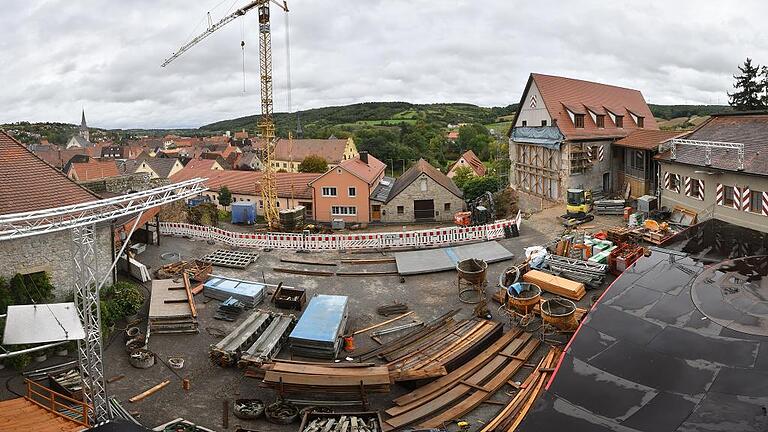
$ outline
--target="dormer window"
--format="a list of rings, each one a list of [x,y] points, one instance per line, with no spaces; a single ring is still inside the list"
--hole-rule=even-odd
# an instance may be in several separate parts
[[[597,115],[596,118],[596,126],[599,128],[604,128],[605,126],[605,115]]]
[[[637,117],[637,124],[638,128],[644,128],[644,117]]]
[[[546,120],[541,120],[541,126],[547,126],[547,120],[545,119]]]
[[[615,123],[617,128],[623,128],[623,116],[621,115],[617,115],[615,118]]]
[[[584,114],[575,114],[574,119],[574,124],[576,128],[585,128],[584,124],[585,116]]]
[[[526,127],[527,126],[527,122],[528,121],[524,120],[522,122],[522,127]]]

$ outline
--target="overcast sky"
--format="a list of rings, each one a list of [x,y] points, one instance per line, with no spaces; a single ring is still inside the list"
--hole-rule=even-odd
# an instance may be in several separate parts
[[[768,63],[768,1],[632,1],[392,0],[289,0],[293,110],[366,101],[465,102],[486,106],[502,106],[518,102],[530,71],[597,81],[639,89],[650,103],[726,103],[736,66],[748,56],[760,64]],[[159,64],[187,40],[205,30],[207,10],[215,21],[248,1],[216,0],[54,0],[48,1],[4,0],[0,23],[0,123],[25,120],[79,123],[80,110],[84,107],[90,126],[111,128],[196,127],[214,121],[258,113],[258,22],[255,10],[218,31],[164,69]],[[272,20],[276,112],[287,110],[285,15],[273,5]],[[246,93],[243,89],[241,37],[245,35]]]

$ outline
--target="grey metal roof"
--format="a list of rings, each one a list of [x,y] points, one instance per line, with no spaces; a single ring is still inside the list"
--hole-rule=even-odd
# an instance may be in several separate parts
[[[371,195],[370,199],[375,201],[384,202],[387,200],[388,196],[394,185],[395,181],[394,177],[388,177],[386,176],[381,179],[379,183],[376,187]]]

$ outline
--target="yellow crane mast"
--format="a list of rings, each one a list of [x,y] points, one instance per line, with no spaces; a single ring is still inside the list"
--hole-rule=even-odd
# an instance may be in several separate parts
[[[277,204],[275,169],[273,165],[276,135],[273,114],[272,51],[271,47],[270,11],[269,7],[270,1],[288,13],[287,2],[280,3],[275,0],[255,0],[222,19],[214,24],[210,24],[206,31],[197,36],[184,45],[161,64],[163,68],[179,57],[185,52],[220,28],[254,8],[258,9],[259,29],[260,81],[261,115],[258,124],[263,141],[262,156],[263,166],[262,170],[261,191],[265,219],[270,228],[273,229],[279,226],[279,216]]]

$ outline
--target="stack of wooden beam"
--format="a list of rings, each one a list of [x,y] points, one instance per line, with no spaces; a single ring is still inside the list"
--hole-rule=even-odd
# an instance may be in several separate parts
[[[544,386],[548,380],[559,360],[560,355],[560,351],[552,347],[547,355],[541,360],[536,368],[528,377],[520,387],[518,392],[506,407],[499,412],[496,417],[489,422],[480,432],[500,432],[504,431],[513,432],[521,422],[543,390]]]
[[[598,200],[594,202],[595,210],[598,215],[623,215],[624,211],[625,204],[626,204],[624,200]]]
[[[395,406],[385,411],[391,417],[384,422],[384,431],[403,428],[416,423],[418,428],[437,428],[450,421],[463,417],[504,386],[528,361],[538,347],[540,342],[532,333],[525,333],[518,329],[504,334],[488,348],[449,374],[394,400]]]
[[[290,393],[302,395],[317,394],[326,397],[330,394],[362,395],[360,393],[388,393],[390,389],[389,371],[386,367],[361,364],[346,364],[341,367],[330,364],[277,360],[273,362],[264,364],[256,370],[252,368],[246,372],[246,376],[255,377],[263,374],[263,384],[276,390],[282,395]]]
[[[176,278],[182,275],[182,273],[186,272],[190,274],[190,279],[197,282],[201,282],[205,281],[212,271],[212,265],[203,261],[197,260],[188,261],[183,260],[164,265],[157,269],[155,273],[156,278],[161,279],[165,279]]]
[[[387,366],[394,381],[409,381],[446,375],[449,371],[447,366],[451,365],[450,370],[456,369],[454,365],[463,363],[469,357],[473,357],[500,337],[503,331],[502,323],[483,320],[463,320],[438,330],[425,337],[420,339],[393,353]]]
[[[197,314],[186,276],[184,281],[178,281],[171,279],[152,280],[151,295],[148,320],[148,332],[153,333],[198,333]]]

